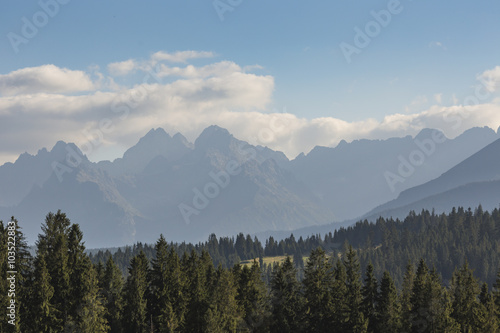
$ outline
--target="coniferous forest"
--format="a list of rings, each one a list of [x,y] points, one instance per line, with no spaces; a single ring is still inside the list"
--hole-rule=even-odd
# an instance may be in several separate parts
[[[480,207],[474,210],[454,209],[448,214],[437,215],[427,211],[411,212],[404,221],[380,218],[375,224],[364,221],[328,234],[296,239],[293,235],[286,239],[277,241],[271,237],[262,244],[258,239],[240,234],[235,237],[210,237],[206,242],[197,244],[169,243],[162,234],[154,245],[140,243],[113,251],[103,250],[90,254],[85,250],[83,231],[62,212],[50,213],[46,216],[32,256],[22,234],[22,221],[0,223],[1,307],[8,310],[14,298],[16,313],[13,325],[6,320],[0,321],[0,332],[292,332],[498,332],[500,316],[499,234],[500,214],[498,210],[486,212]],[[284,260],[272,264],[264,258],[284,256]],[[14,231],[16,238],[14,249],[9,243]],[[11,295],[13,281],[15,295]]]

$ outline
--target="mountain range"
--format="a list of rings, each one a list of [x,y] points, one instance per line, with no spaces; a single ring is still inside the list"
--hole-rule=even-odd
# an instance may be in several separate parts
[[[312,233],[333,222],[352,221],[360,217],[374,219],[381,215],[403,217],[411,210],[426,208],[446,211],[457,205],[476,207],[480,202],[485,209],[496,206],[500,201],[500,134],[488,128],[474,128],[453,139],[448,139],[439,130],[425,129],[414,137],[409,136],[384,140],[357,140],[349,143],[342,141],[336,148],[316,147],[307,154],[302,154],[291,160],[281,152],[239,140],[222,127],[210,126],[192,144],[180,133],[171,136],[160,128],[151,130],[120,158],[113,161],[90,162],[74,144],[58,141],[50,151],[44,148],[34,155],[24,153],[14,162],[0,166],[0,218],[14,216],[19,219],[30,244],[35,241],[44,217],[50,211],[63,210],[73,222],[79,223],[86,237],[87,247],[108,247],[129,244],[136,241],[154,242],[162,232],[168,240],[194,242],[206,239],[209,234],[232,235],[240,232],[253,234],[283,231],[306,230]]]

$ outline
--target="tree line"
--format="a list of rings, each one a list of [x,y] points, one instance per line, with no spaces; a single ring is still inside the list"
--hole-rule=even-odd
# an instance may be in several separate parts
[[[466,259],[455,267],[449,280],[444,279],[434,263],[429,265],[425,258],[405,263],[400,287],[394,282],[394,272],[385,269],[379,278],[374,263],[363,264],[370,253],[386,252],[384,233],[368,232],[366,238],[348,239],[355,234],[348,228],[323,238],[312,238],[330,245],[341,239],[354,243],[356,248],[345,243],[333,251],[321,245],[310,251],[303,267],[294,263],[290,255],[283,262],[266,268],[270,271],[268,280],[257,259],[247,266],[237,262],[230,267],[215,262],[205,244],[189,245],[190,251],[179,252],[180,247],[168,242],[162,235],[153,247],[149,259],[145,250],[150,246],[137,245],[124,275],[112,255],[94,264],[85,250],[82,233],[77,223],[73,225],[65,214],[59,211],[47,215],[37,242],[35,256],[30,255],[20,227],[17,231],[16,268],[16,299],[18,311],[15,326],[0,320],[0,332],[268,332],[498,332],[500,301],[500,274],[490,289],[487,283],[480,283]],[[7,266],[6,226],[0,221],[0,259],[2,278],[0,284],[0,305],[4,310],[8,303],[6,278]],[[450,213],[465,218],[451,221],[472,224],[481,217],[481,222],[495,222],[490,236],[494,238],[498,212],[490,214],[477,210],[473,213],[459,209]],[[415,223],[415,237],[425,230],[433,230],[426,214],[417,224],[411,214],[408,221],[394,221],[394,228],[411,221]],[[366,247],[367,241],[377,244],[377,236],[382,238],[381,245]],[[351,228],[365,228],[366,224],[361,223]],[[245,249],[260,250],[246,245]],[[372,228],[382,224],[380,219]]]
[[[235,237],[218,237],[212,233],[207,241],[196,244],[170,242],[169,245],[181,256],[194,250],[199,256],[203,250],[208,252],[216,267],[220,264],[225,268],[230,268],[242,261],[272,256],[283,256],[288,255],[292,257],[302,280],[304,266],[303,257],[307,257],[312,250],[320,247],[333,256],[345,252],[349,245],[358,250],[363,275],[369,262],[373,264],[375,277],[381,279],[385,270],[390,271],[397,287],[401,287],[406,266],[408,262],[418,263],[421,258],[440,273],[446,285],[450,283],[454,269],[467,261],[477,277],[491,288],[495,282],[497,272],[500,262],[500,212],[495,208],[490,214],[479,206],[475,210],[454,207],[449,214],[438,214],[424,210],[417,214],[412,210],[404,220],[379,218],[375,223],[360,221],[352,226],[344,227],[324,235],[315,234],[305,238],[301,237],[297,239],[293,236],[280,240],[270,237],[262,243],[256,238],[241,233]],[[125,276],[131,259],[142,250],[150,260],[154,257],[155,250],[153,245],[138,243],[112,253],[107,250],[99,251],[90,256],[92,263],[105,262],[110,254]],[[264,263],[265,279],[269,281],[272,268]]]

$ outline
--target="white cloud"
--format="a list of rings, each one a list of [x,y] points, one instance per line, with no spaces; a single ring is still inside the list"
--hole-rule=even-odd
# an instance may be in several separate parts
[[[186,63],[189,59],[206,58],[210,58],[214,57],[214,53],[206,51],[178,51],[173,53],[163,52],[165,51],[160,51],[153,54],[151,58],[153,62],[164,61],[175,63]]]
[[[442,98],[443,94],[442,93],[438,93],[434,95],[434,100],[437,102],[435,103],[441,104],[442,102]]]
[[[112,76],[121,76],[126,75],[130,73],[136,69],[137,65],[135,61],[136,60],[130,59],[125,61],[120,62],[112,63],[108,65],[108,70]]]
[[[291,158],[302,152],[309,152],[315,145],[336,146],[340,140],[371,139],[383,139],[396,136],[415,135],[423,128],[440,128],[448,137],[453,137],[474,126],[488,126],[495,129],[500,126],[500,99],[483,100],[476,106],[468,107],[457,104],[450,106],[423,106],[429,102],[425,96],[418,96],[412,104],[411,112],[388,115],[382,120],[368,119],[352,122],[330,117],[310,119],[300,118],[290,113],[268,112],[274,90],[274,80],[272,76],[249,73],[233,62],[223,61],[200,67],[189,65],[182,67],[159,66],[157,75],[172,78],[167,82],[153,80],[116,91],[98,91],[72,96],[61,93],[33,93],[35,89],[27,90],[24,95],[0,96],[0,163],[25,151],[33,153],[43,147],[51,148],[58,139],[84,146],[91,140],[100,141],[85,150],[91,158],[102,155],[99,151],[120,151],[131,146],[151,128],[162,127],[171,134],[182,132],[191,142],[209,125],[216,124],[226,128],[238,138],[285,152]],[[110,123],[109,130],[102,129],[104,123]],[[442,95],[438,94],[433,97],[439,103]],[[26,86],[32,86],[32,82],[26,82]]]
[[[500,89],[500,66],[496,66],[496,67],[490,70],[487,70],[478,76],[478,80],[480,80],[490,92],[499,91]]]
[[[94,84],[86,72],[61,68],[50,64],[37,67],[31,67],[20,69],[4,75],[0,75],[0,94],[6,96],[22,94],[42,93],[64,93],[90,91],[95,89]]]
[[[242,68],[233,62],[227,61],[224,61],[212,64],[201,67],[196,67],[192,65],[189,65],[185,67],[170,67],[166,65],[162,64],[158,67],[158,77],[177,76],[189,78],[197,78],[195,77],[203,78],[215,76],[228,76],[234,73],[243,72]]]
[[[412,112],[419,111],[423,108],[423,106],[427,104],[428,102],[427,96],[423,95],[419,95],[421,96],[417,96],[409,105],[405,107],[405,111],[408,113]]]
[[[435,47],[440,48],[444,50],[448,50],[447,49],[443,44],[443,43],[438,41],[434,41],[430,43],[429,42],[429,47]]]

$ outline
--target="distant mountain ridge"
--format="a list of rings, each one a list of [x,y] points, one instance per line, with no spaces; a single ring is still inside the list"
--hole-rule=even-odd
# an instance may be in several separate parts
[[[119,246],[137,241],[154,241],[161,232],[170,240],[195,242],[206,239],[209,234],[232,235],[241,232],[255,234],[271,231],[314,230],[330,223],[357,217],[378,206],[395,199],[401,191],[426,183],[444,173],[497,139],[499,134],[488,128],[474,128],[453,139],[435,142],[432,153],[424,154],[425,162],[415,167],[413,173],[395,185],[396,191],[392,191],[384,175],[390,172],[396,174],[402,159],[408,160],[420,150],[419,142],[429,143],[437,135],[443,135],[439,131],[427,129],[422,131],[415,137],[393,138],[386,140],[358,140],[348,143],[344,141],[334,148],[319,147],[290,161],[283,153],[261,146],[254,146],[237,139],[225,129],[210,125],[192,144],[180,133],[171,136],[160,128],[151,130],[120,158],[113,161],[90,162],[73,143],[58,142],[52,150],[42,149],[35,155],[22,154],[16,162],[0,166],[0,218],[6,219],[13,215],[21,221],[29,242],[33,243],[46,213],[61,209],[88,234],[87,247]],[[483,172],[483,177],[476,180],[486,182],[492,180],[492,174]],[[426,193],[434,195],[439,194],[424,187]],[[492,146],[491,151],[497,151],[498,146]],[[487,184],[489,190],[497,184]],[[474,172],[474,167],[463,172]],[[425,193],[418,198],[426,199]]]
[[[290,170],[295,174],[312,189],[314,193],[334,211],[339,221],[357,218],[367,211],[396,198],[400,192],[428,181],[437,177],[500,137],[498,133],[489,128],[474,128],[453,139],[446,139],[439,130],[424,129],[414,138],[407,136],[403,138],[393,138],[386,140],[356,140],[350,143],[342,142],[335,148],[315,147],[308,155],[301,155],[290,162]],[[409,174],[397,172],[402,163],[410,166],[412,172]],[[430,151],[423,151],[422,144],[430,142],[434,148]],[[412,159],[423,158],[423,164],[416,165],[411,164]],[[400,177],[392,182],[391,177]]]
[[[410,210],[435,209],[440,213],[450,209],[450,205],[455,206],[475,207],[480,204],[487,210],[499,207],[500,203],[500,139],[498,139],[438,177],[430,181],[402,192],[396,199],[379,206],[365,215],[372,219],[379,216],[388,217],[404,217]]]

